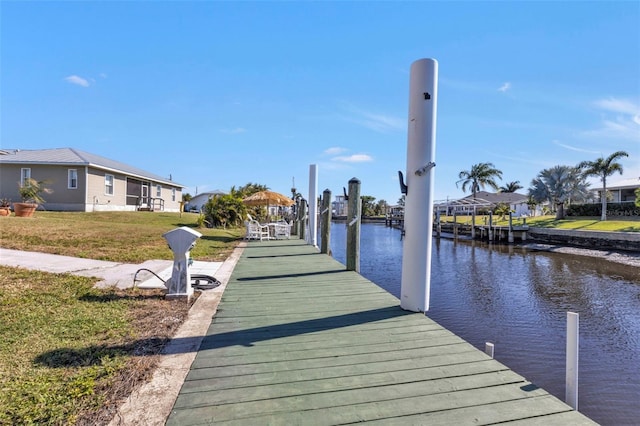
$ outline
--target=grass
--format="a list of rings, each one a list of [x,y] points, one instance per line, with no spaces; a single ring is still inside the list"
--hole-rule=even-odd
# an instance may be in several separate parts
[[[65,274],[52,274],[0,266],[0,404],[0,425],[70,424],[83,425],[108,424],[117,408],[135,387],[149,378],[158,362],[158,354],[187,316],[190,305],[183,301],[165,299],[162,290],[133,290],[95,289],[93,279]],[[97,213],[39,212],[32,218],[0,217],[0,247],[122,262],[139,263],[151,259],[172,259],[172,254],[161,234],[180,226],[194,227],[198,215],[186,213],[117,212]],[[220,261],[226,258],[244,234],[244,229],[198,229],[203,234],[190,254],[197,260]]]
[[[197,228],[196,223],[198,215],[193,213],[168,213],[146,212],[46,212],[38,211],[33,218],[21,218],[13,216],[0,218],[0,246],[5,248],[67,255],[77,257],[128,263],[141,263],[146,260],[155,259],[173,259],[172,253],[161,234],[178,227],[185,226],[193,228],[204,235],[197,242],[191,253],[193,259],[207,261],[220,261],[225,259],[237,244],[238,239],[244,235],[244,228],[219,229]]]
[[[93,288],[93,279],[65,274],[52,274],[0,266],[0,333],[3,343],[0,347],[0,425],[71,424],[107,424],[122,399],[127,397],[132,388],[149,378],[157,361],[157,354],[182,322],[188,313],[189,305],[184,301],[166,300],[161,291],[123,290],[100,290]]]
[[[593,231],[628,232],[640,232],[640,219],[612,220],[600,221],[598,217],[572,217],[556,221],[555,216],[526,217],[526,224],[531,227],[584,230]],[[495,216],[493,218],[494,224],[501,226],[508,226],[508,216],[505,220]],[[472,219],[471,216],[457,216],[456,221],[459,223],[470,224]],[[476,216],[476,225],[484,224],[485,218],[488,222],[488,216]],[[515,226],[524,224],[522,218],[513,218],[512,222]],[[453,216],[446,217],[442,216],[442,222],[453,222]]]

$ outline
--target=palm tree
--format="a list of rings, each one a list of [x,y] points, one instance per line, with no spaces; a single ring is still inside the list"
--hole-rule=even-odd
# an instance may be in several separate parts
[[[622,176],[623,170],[622,165],[615,161],[623,157],[628,157],[628,153],[624,151],[616,151],[607,158],[601,157],[594,161],[583,161],[576,166],[583,171],[584,176],[595,176],[599,177],[603,185],[601,196],[602,207],[601,216],[601,221],[606,221],[607,192],[606,185],[606,178],[618,171]]]
[[[519,181],[514,181],[507,183],[505,186],[501,186],[499,189],[500,192],[507,193],[513,193],[517,191],[518,189],[522,189],[523,187],[520,183]]]
[[[476,198],[476,194],[481,188],[483,189],[487,185],[497,191],[499,188],[495,181],[495,178],[502,179],[502,172],[496,168],[492,163],[480,163],[472,166],[470,171],[463,170],[459,174],[459,180],[456,184],[462,183],[462,191],[465,192],[468,185],[473,195],[474,200]]]
[[[555,166],[549,169],[545,169],[540,172],[536,178],[532,180],[531,185],[528,191],[531,198],[536,202],[541,203],[547,201],[556,209],[556,220],[563,219],[565,215],[564,210],[565,205],[573,201],[587,201],[591,195],[586,178],[577,167],[563,166]]]

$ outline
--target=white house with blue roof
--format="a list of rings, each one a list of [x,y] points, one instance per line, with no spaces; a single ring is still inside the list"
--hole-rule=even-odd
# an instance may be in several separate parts
[[[171,180],[120,162],[72,148],[34,150],[6,149],[0,150],[0,198],[7,198],[14,202],[20,201],[18,190],[19,185],[29,178],[44,182],[53,191],[45,196],[46,202],[40,207],[46,210],[57,211],[135,211],[139,210],[156,211],[179,212],[181,204],[184,186]]]

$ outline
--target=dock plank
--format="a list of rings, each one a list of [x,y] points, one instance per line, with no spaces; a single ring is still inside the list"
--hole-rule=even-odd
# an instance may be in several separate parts
[[[299,240],[250,242],[235,269],[199,351],[167,421],[167,425],[196,425],[213,424],[328,425],[367,422],[386,424],[484,424],[516,421],[520,424],[594,424],[590,420],[425,316],[401,310],[397,299],[366,279]]]

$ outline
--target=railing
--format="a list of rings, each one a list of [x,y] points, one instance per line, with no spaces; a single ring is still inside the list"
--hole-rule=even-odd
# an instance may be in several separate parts
[[[164,201],[162,198],[144,197],[139,197],[137,204],[137,211],[154,211],[158,210],[160,211],[164,211]]]

